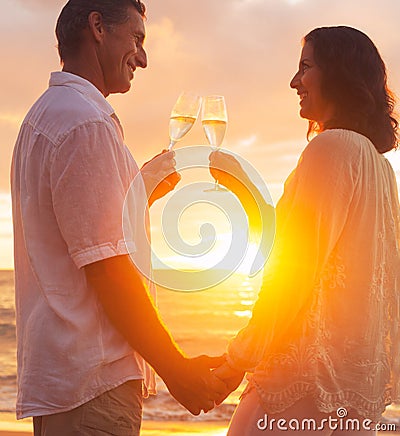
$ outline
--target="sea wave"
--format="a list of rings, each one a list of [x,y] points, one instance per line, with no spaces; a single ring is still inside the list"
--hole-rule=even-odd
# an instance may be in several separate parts
[[[6,384],[8,386],[14,385],[15,387],[17,382],[17,378],[16,374],[10,375],[12,374],[7,374],[9,375],[0,375],[0,384],[1,388],[0,391],[4,389],[5,389]]]
[[[4,375],[0,377],[0,413],[15,413],[16,393],[16,386],[17,382],[16,375]]]
[[[15,323],[0,323],[0,346],[3,346],[7,344],[14,347],[15,349],[16,335],[16,330]],[[2,354],[6,351],[8,351],[8,349],[2,352]]]

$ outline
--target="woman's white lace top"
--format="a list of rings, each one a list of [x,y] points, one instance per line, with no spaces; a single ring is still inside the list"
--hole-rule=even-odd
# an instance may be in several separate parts
[[[351,131],[334,129],[325,131],[313,139],[304,150],[296,168],[286,181],[284,193],[276,208],[277,229],[274,248],[265,268],[263,284],[250,321],[228,345],[228,361],[231,366],[252,372],[249,385],[256,388],[267,412],[272,413],[281,412],[305,395],[313,395],[320,411],[331,412],[340,407],[348,407],[371,419],[378,419],[387,404],[399,399],[400,347],[400,256],[399,252],[400,236],[399,200],[394,172],[386,158],[377,152],[372,143],[366,137]]]

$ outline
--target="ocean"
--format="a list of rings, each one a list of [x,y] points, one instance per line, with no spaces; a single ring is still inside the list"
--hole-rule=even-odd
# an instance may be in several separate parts
[[[178,344],[188,356],[194,356],[202,354],[218,355],[223,353],[229,340],[240,329],[245,326],[251,315],[252,306],[257,296],[261,279],[260,275],[252,279],[240,274],[234,274],[218,286],[201,292],[176,292],[160,288],[158,295],[158,305],[161,316]],[[16,397],[16,345],[15,322],[14,287],[13,271],[0,270],[0,422],[3,415],[14,413]],[[180,421],[184,422],[203,421],[214,421],[228,423],[246,383],[244,380],[238,390],[230,395],[224,403],[208,413],[196,417],[187,412],[168,392],[162,380],[157,376],[158,394],[145,400],[143,419],[150,421]],[[400,432],[400,406],[389,406],[382,422],[396,424],[396,429]]]
[[[256,298],[259,286],[259,278],[250,279],[243,275],[237,274],[227,279],[224,283],[204,291],[188,293],[160,289],[157,296],[159,309],[162,319],[169,328],[178,344],[188,356],[194,356],[202,354],[217,355],[224,353],[228,340],[247,323],[251,313],[251,307]],[[16,349],[14,283],[13,271],[0,269],[0,414],[14,413],[16,398]],[[244,387],[245,383],[222,404],[209,413],[194,417],[181,406],[168,392],[162,380],[157,377],[158,394],[145,400],[144,409],[144,420],[159,421],[167,420],[174,421],[228,421],[238,401],[240,393]]]

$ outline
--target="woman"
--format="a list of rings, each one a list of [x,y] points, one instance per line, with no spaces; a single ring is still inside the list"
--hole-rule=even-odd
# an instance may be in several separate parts
[[[277,226],[275,244],[265,269],[263,285],[248,325],[231,341],[228,348],[227,364],[215,371],[232,389],[236,388],[246,371],[253,374],[231,421],[228,436],[244,436],[294,430],[310,431],[316,428],[326,435],[340,431],[360,429],[356,433],[374,433],[374,426],[367,419],[378,422],[387,404],[399,399],[400,280],[399,245],[399,207],[397,187],[393,170],[382,154],[396,147],[397,122],[392,115],[394,102],[387,87],[385,66],[375,46],[365,34],[353,28],[341,26],[314,29],[305,37],[298,71],[289,84],[300,97],[300,116],[309,120],[309,135],[315,135],[302,154],[297,166],[286,182],[284,193],[276,208]],[[226,173],[232,173],[246,185],[250,183],[237,163],[223,153],[213,153],[210,164],[224,171],[212,170],[213,175],[222,183],[231,184]]]

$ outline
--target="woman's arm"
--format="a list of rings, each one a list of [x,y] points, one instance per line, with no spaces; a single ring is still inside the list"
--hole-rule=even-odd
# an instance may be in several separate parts
[[[345,225],[359,172],[359,149],[337,131],[327,131],[312,140],[305,150],[294,173],[285,186],[285,192],[277,207],[277,230],[274,248],[265,269],[263,284],[250,321],[229,344],[227,362],[233,368],[239,371],[252,371],[263,358],[285,334],[295,333],[296,320],[302,310],[310,301],[315,284]]]

